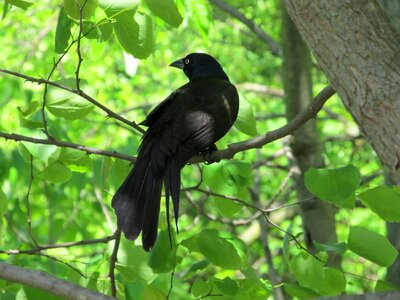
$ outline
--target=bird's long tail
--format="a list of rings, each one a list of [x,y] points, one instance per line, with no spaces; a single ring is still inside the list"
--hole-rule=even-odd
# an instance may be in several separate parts
[[[117,216],[117,226],[125,235],[127,239],[135,240],[142,231],[142,236],[143,248],[147,251],[151,249],[155,242],[157,237],[158,218],[159,216],[161,191],[163,177],[156,177],[149,157],[143,157],[139,154],[136,163],[134,167],[114,196],[112,200],[112,205]]]
[[[143,248],[148,251],[154,246],[157,236],[158,221],[160,208],[160,202],[162,186],[164,180],[165,190],[168,228],[170,231],[169,220],[169,199],[172,198],[175,220],[177,229],[177,223],[179,211],[180,175],[180,170],[182,166],[179,153],[176,148],[173,153],[169,148],[168,150],[161,146],[157,139],[153,139],[150,144],[146,138],[143,146],[139,151],[137,159],[134,167],[124,182],[117,191],[112,200],[112,206],[117,217],[117,226],[125,235],[127,239],[135,240],[142,231],[142,238]]]

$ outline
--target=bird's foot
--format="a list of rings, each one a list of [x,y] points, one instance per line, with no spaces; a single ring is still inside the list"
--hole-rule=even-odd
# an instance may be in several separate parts
[[[206,165],[212,164],[213,163],[220,162],[220,160],[218,159],[214,159],[212,158],[212,154],[213,152],[218,150],[217,146],[214,144],[212,145],[200,152],[200,155],[202,155]]]

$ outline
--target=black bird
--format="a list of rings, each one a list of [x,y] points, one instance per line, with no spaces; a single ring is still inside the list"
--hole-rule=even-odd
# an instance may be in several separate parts
[[[239,105],[239,98],[235,86],[231,84],[228,77],[218,62],[210,55],[199,53],[192,53],[181,59],[175,61],[170,66],[182,69],[190,81],[176,90],[150,112],[146,119],[139,124],[149,127],[143,137],[138,153],[135,165],[112,199],[112,206],[116,212],[118,228],[125,234],[127,239],[135,240],[142,231],[143,248],[148,252],[154,245],[156,240],[162,187],[164,183],[168,224],[169,224],[169,198],[172,197],[175,221],[177,223],[179,208],[179,198],[181,181],[179,172],[192,157],[208,149],[215,149],[214,143],[224,136],[232,126],[237,117]]]

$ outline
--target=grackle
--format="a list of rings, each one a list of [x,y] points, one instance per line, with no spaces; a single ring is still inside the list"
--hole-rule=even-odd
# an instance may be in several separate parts
[[[181,181],[180,171],[192,157],[208,149],[216,149],[214,143],[224,136],[232,126],[237,117],[239,105],[239,98],[235,86],[231,84],[228,77],[218,62],[210,55],[199,53],[192,53],[181,59],[174,61],[170,66],[182,69],[190,81],[176,90],[150,112],[145,120],[140,124],[148,127],[143,137],[138,153],[135,165],[112,199],[112,206],[116,212],[118,228],[125,234],[126,239],[135,240],[142,231],[142,247],[148,252],[154,245],[157,237],[157,233],[161,194],[163,183],[165,192],[167,219],[169,225],[169,199],[172,198],[175,221],[177,225],[179,209],[179,198]]]

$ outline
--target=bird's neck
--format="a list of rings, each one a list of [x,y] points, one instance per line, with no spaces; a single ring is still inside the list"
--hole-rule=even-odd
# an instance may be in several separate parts
[[[209,78],[217,78],[229,81],[229,79],[225,72],[224,72],[222,68],[216,68],[198,67],[191,75],[189,79],[192,81]]]

